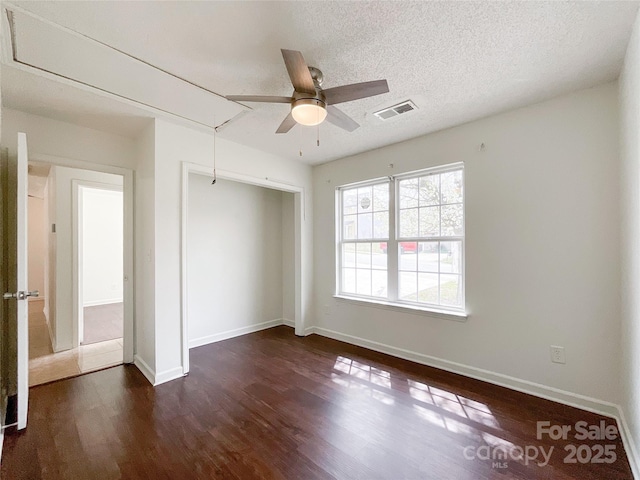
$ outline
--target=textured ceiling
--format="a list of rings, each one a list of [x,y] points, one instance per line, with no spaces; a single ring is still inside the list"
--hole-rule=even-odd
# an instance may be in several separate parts
[[[339,106],[363,126],[351,134],[325,122],[319,129],[321,145],[316,147],[317,128],[296,126],[288,135],[275,135],[275,130],[288,112],[288,105],[250,104],[252,110],[226,127],[220,136],[275,154],[315,164],[386,145],[571,91],[617,79],[638,6],[638,2],[550,2],[77,2],[18,2],[19,6],[42,17],[106,43],[223,95],[236,94],[288,95],[292,92],[279,48],[300,49],[308,63],[324,71],[324,88],[382,78],[389,80],[390,93]],[[74,118],[81,123],[121,133],[127,128],[113,111],[105,111],[100,101],[93,109],[88,101],[81,102],[76,113],[74,102],[60,102],[58,89],[51,88],[37,100],[37,113],[47,116]],[[36,108],[18,73],[2,84],[5,104],[28,111]],[[413,100],[419,110],[384,122],[373,116],[371,112],[407,99]],[[133,120],[129,134],[135,135],[136,124]]]

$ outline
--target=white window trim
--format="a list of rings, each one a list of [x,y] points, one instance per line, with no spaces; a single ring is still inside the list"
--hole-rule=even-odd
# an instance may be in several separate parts
[[[351,296],[344,294],[334,294],[332,298],[348,303],[382,309],[424,316],[428,316],[463,322],[468,318],[469,314],[465,311],[457,311],[442,310],[428,306],[424,307],[409,303],[408,304],[386,300],[375,297],[355,296]]]
[[[335,192],[336,206],[336,231],[340,233],[335,237],[336,255],[336,278],[334,298],[339,300],[361,305],[421,315],[431,316],[460,321],[464,321],[469,317],[466,308],[466,257],[465,253],[466,195],[466,184],[463,190],[462,204],[463,208],[462,236],[458,236],[423,238],[402,238],[402,242],[413,241],[417,242],[434,241],[461,241],[462,269],[461,273],[462,285],[462,308],[428,304],[422,304],[404,301],[398,298],[398,283],[399,279],[398,260],[398,255],[387,255],[387,263],[388,280],[387,287],[387,299],[376,297],[341,292],[342,260],[342,243],[371,243],[377,241],[384,242],[384,239],[363,239],[343,240],[344,233],[342,201],[342,191],[357,187],[380,184],[388,182],[389,186],[389,236],[386,242],[388,246],[387,251],[398,252],[398,224],[396,220],[398,196],[397,185],[400,180],[419,177],[430,174],[439,174],[461,169],[464,178],[464,162],[454,163],[401,174],[342,185],[336,188]]]

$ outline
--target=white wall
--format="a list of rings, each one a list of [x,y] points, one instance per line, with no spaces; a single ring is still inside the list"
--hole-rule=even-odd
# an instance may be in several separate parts
[[[620,400],[618,371],[620,262],[618,257],[619,219],[618,125],[617,84],[612,83],[502,114],[316,167],[314,171],[315,264],[316,316],[319,332],[367,343],[375,348],[404,349],[409,357],[528,390],[557,395],[549,387],[569,392],[569,401],[590,405],[573,393],[616,404]],[[464,322],[382,308],[374,308],[333,298],[335,278],[334,193],[338,185],[460,161],[465,162],[466,214],[466,308],[470,317]],[[565,346],[567,364],[551,364],[549,345]],[[483,141],[487,149],[478,151]]]
[[[47,240],[45,220],[45,204],[44,199],[36,197],[28,196],[28,288],[31,290],[38,290],[40,293],[39,301],[43,299],[45,294],[45,259],[47,247]],[[30,301],[35,299],[31,298]]]
[[[119,303],[123,301],[123,193],[119,191],[81,187],[82,197],[80,201],[82,212],[82,262],[83,274],[82,278],[83,306],[90,306],[114,303]]]
[[[136,144],[135,232],[136,249],[135,262],[135,362],[147,376],[153,376],[155,368],[155,259],[155,122],[151,122],[141,135]]]
[[[189,180],[187,232],[187,270],[189,347],[195,347],[225,338],[235,330],[242,329],[246,331],[266,322],[282,320],[283,315],[283,303],[282,192],[237,182],[219,179],[215,185],[211,185],[211,178],[203,175],[191,174]],[[293,259],[294,250],[285,253]]]
[[[622,284],[621,372],[620,376],[622,385],[621,406],[633,440],[627,443],[627,452],[631,458],[636,476],[640,479],[640,246],[640,48],[640,13],[636,20],[620,79],[620,126],[621,166],[621,226]],[[634,451],[628,451],[631,444]]]
[[[116,186],[121,188],[123,184],[123,176],[85,170],[55,166],[55,186],[56,234],[56,253],[55,257],[56,271],[55,275],[56,289],[55,334],[53,349],[57,351],[67,350],[74,347],[73,342],[73,283],[75,276],[73,272],[73,245],[72,224],[73,202],[73,181],[94,182]]]
[[[180,281],[181,183],[181,163],[185,161],[207,166],[213,166],[213,135],[162,120],[156,120],[155,143],[155,310],[155,350],[158,354],[154,364],[156,384],[181,375],[181,323]],[[312,273],[312,237],[311,196],[312,184],[310,167],[300,162],[290,161],[218,138],[217,151],[217,169],[294,185],[304,188],[304,221],[302,227],[302,320],[307,325],[311,325],[312,307],[311,277]]]
[[[136,156],[135,141],[132,139],[55,120],[2,107],[3,120],[2,127],[2,134],[3,144],[9,148],[10,153],[16,153],[17,132],[26,132],[30,159],[43,154],[86,162],[128,168],[134,168]]]

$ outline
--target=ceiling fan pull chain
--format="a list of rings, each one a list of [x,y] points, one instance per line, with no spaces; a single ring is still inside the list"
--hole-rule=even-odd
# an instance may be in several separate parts
[[[217,181],[216,172],[216,144],[217,128],[215,125],[215,116],[214,118],[213,139],[213,174],[212,185],[215,185]]]
[[[301,157],[303,156],[302,147],[303,140],[302,136],[303,136],[302,128],[299,127],[297,130],[298,130],[298,142],[300,147],[299,150],[299,156]]]

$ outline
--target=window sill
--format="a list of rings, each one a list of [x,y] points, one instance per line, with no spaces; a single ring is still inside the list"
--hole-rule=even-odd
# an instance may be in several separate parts
[[[362,298],[336,294],[332,296],[339,301],[375,308],[380,308],[400,312],[424,316],[428,316],[461,322],[465,322],[468,317],[467,312],[459,312],[422,307],[398,303],[388,302],[381,300],[366,299]]]

